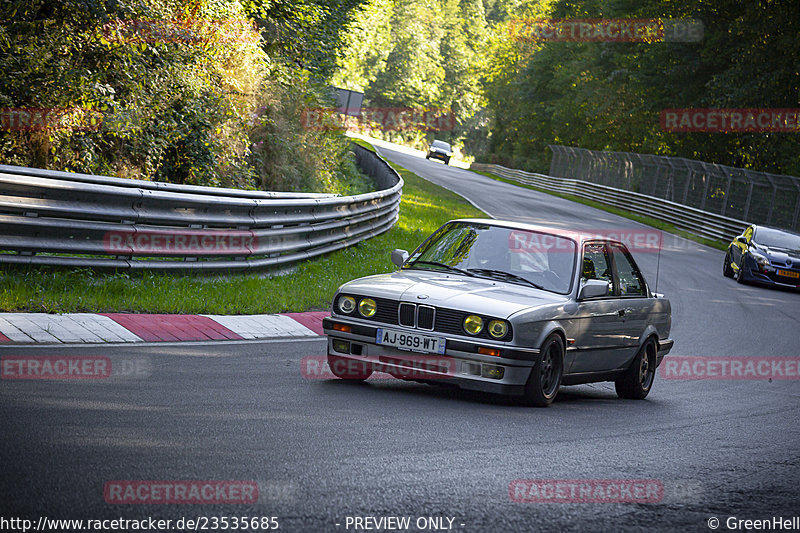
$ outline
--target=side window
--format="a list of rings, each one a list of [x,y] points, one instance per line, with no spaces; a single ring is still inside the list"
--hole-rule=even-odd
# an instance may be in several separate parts
[[[612,277],[609,258],[605,245],[600,243],[595,244],[589,243],[584,246],[583,261],[581,280],[597,279],[609,282],[610,291],[613,295],[612,282]]]
[[[620,292],[620,296],[645,296],[645,286],[643,277],[632,259],[623,248],[616,245],[611,245],[612,252],[619,280]]]

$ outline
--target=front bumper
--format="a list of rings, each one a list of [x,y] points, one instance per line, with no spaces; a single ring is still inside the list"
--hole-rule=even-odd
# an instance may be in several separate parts
[[[760,265],[748,255],[745,259],[742,274],[745,281],[766,285],[794,289],[800,289],[800,277],[796,278],[778,274],[778,270],[789,272],[800,276],[800,270],[793,267],[787,267],[771,264],[767,266]]]
[[[445,349],[443,354],[414,352],[376,344],[377,326],[337,317],[323,319],[323,329],[328,338],[328,354],[345,359],[368,363],[374,371],[387,373],[399,378],[455,386],[465,389],[508,395],[521,395],[540,350],[451,337],[438,332],[421,331],[392,325],[390,329],[445,338]],[[500,348],[500,356],[486,355],[477,352],[480,347]],[[348,351],[344,352],[333,349],[335,340],[349,341]],[[502,377],[487,377],[486,372],[502,367]],[[350,327],[350,332],[345,332],[333,329],[334,324]]]
[[[764,273],[757,270],[746,270],[745,280],[756,283],[766,285],[775,286],[793,289],[800,289],[800,279],[786,277],[777,275],[777,273]]]
[[[438,159],[447,162],[451,157],[446,154],[438,152],[429,152],[428,155],[429,158]]]

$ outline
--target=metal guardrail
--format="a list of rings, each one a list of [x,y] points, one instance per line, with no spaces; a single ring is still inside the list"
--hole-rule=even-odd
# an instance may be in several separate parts
[[[553,155],[549,174],[554,177],[581,179],[598,184],[640,193],[697,209],[735,219],[748,220],[796,231],[800,224],[800,177],[775,174],[682,158],[623,152],[597,151],[573,147],[549,145]]]
[[[646,216],[669,223],[680,229],[705,238],[730,241],[747,226],[747,222],[704,211],[667,200],[577,179],[559,178],[508,168],[498,165],[473,163],[470,169],[492,173],[501,177],[549,191],[572,195],[596,201],[603,204],[623,209],[632,213]]]
[[[168,184],[0,165],[0,263],[122,269],[181,270],[208,271],[259,269],[292,263],[346,247],[389,230],[398,219],[403,180],[383,159],[373,152],[354,144],[353,149],[359,167],[375,181],[377,191],[353,196],[252,191]]]

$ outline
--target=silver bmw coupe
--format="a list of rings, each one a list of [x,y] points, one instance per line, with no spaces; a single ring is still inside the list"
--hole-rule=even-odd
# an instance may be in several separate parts
[[[411,253],[395,249],[391,259],[400,270],[393,273],[365,277],[341,285],[333,299],[331,316],[322,322],[328,338],[328,364],[335,377],[364,381],[376,371],[403,379],[516,396],[529,405],[550,406],[561,386],[613,380],[620,398],[644,399],[651,390],[658,365],[672,347],[670,301],[651,291],[627,247],[618,240],[587,233],[566,231],[501,220],[465,219],[447,222]]]

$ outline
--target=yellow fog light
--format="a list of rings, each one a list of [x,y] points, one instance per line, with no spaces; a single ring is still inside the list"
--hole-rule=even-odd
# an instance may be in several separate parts
[[[504,375],[504,367],[500,366],[492,365],[482,365],[482,376],[487,378],[494,379],[502,379]]]
[[[482,318],[476,315],[470,315],[465,318],[463,325],[464,329],[467,333],[473,335],[477,335],[482,331],[483,327],[483,322]]]
[[[341,353],[349,354],[350,350],[350,343],[347,341],[339,339],[332,339],[332,347],[334,351]]]
[[[488,330],[491,336],[498,339],[505,337],[508,331],[508,325],[505,321],[501,320],[492,320],[488,326]]]
[[[341,296],[338,301],[338,307],[341,312],[345,314],[350,314],[354,311],[356,307],[356,303],[354,298],[349,296]]]
[[[374,316],[376,314],[377,308],[376,302],[372,299],[368,298],[364,298],[359,302],[358,307],[359,313],[363,316],[367,318]]]

